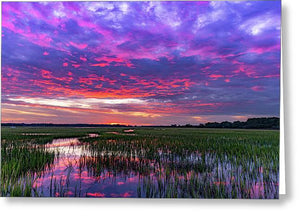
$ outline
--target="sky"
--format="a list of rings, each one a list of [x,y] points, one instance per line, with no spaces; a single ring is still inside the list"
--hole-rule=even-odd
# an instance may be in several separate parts
[[[262,117],[279,116],[280,102],[281,1],[195,1],[193,2],[2,2],[1,96],[2,100],[1,107],[2,122],[31,123],[78,123],[144,125],[196,124],[217,121],[245,120],[250,117]]]

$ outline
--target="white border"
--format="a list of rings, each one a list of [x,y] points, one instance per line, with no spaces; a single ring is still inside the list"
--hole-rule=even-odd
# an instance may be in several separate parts
[[[283,15],[282,4],[281,5],[281,54],[280,73],[280,144],[279,163],[279,194],[282,195],[286,194],[286,186],[285,179],[286,181],[285,174],[285,152],[284,133],[285,129],[284,128],[284,104],[283,93],[284,89],[283,84],[283,77],[284,79],[283,71],[284,67],[283,66],[283,60],[284,54],[283,56],[284,51],[283,38],[283,29],[284,31],[283,23],[283,19],[284,19]]]

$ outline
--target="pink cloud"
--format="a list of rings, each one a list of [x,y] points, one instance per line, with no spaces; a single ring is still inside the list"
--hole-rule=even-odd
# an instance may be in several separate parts
[[[87,61],[87,58],[81,56],[80,59],[81,60],[85,62]]]
[[[71,65],[75,68],[79,68],[81,66],[78,64],[73,64]]]
[[[250,88],[254,91],[263,91],[264,89],[264,87],[260,86],[254,86]]]
[[[224,77],[223,75],[213,74],[209,75],[210,78],[216,79]]]
[[[128,60],[123,58],[117,57],[99,57],[95,58],[96,61],[103,62],[111,64],[113,61],[115,65],[116,66],[121,66],[134,67],[134,65]]]
[[[279,50],[281,49],[281,45],[279,44],[276,45],[268,47],[254,47],[249,49],[249,52],[260,54],[262,54],[266,52],[270,52],[275,50]]]
[[[96,64],[92,64],[91,66],[97,66],[102,67],[109,66],[109,64],[107,63],[100,63]]]
[[[52,73],[49,71],[43,69],[41,70],[42,76],[42,77],[48,79],[52,78]]]
[[[87,46],[87,44],[83,44],[85,43],[81,44],[70,41],[69,44],[78,49],[82,49],[81,50],[86,48]]]

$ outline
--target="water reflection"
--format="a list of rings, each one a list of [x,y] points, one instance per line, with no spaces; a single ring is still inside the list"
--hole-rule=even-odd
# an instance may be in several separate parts
[[[100,134],[91,133],[87,135],[89,136],[87,137],[92,138],[100,136],[98,135]]]
[[[48,143],[45,145],[47,148],[60,147],[72,146],[80,144],[80,142],[78,138],[67,138],[65,139],[55,139],[50,143]]]
[[[33,136],[38,136],[51,135],[50,133],[23,133],[20,135]]]
[[[49,151],[55,151],[56,157],[51,167],[43,172],[41,176],[40,172],[35,174],[35,181],[33,186],[37,192],[41,194],[41,196],[52,197],[52,196],[59,197],[131,197],[136,196],[136,187],[138,182],[138,178],[136,174],[131,174],[127,175],[121,174],[115,174],[107,170],[105,170],[96,176],[91,171],[87,166],[86,163],[90,163],[95,162],[95,158],[87,148],[87,144],[80,143],[79,138],[69,138],[67,139],[56,139],[45,145],[46,149]],[[90,134],[91,137],[97,137],[98,135],[94,134]]]
[[[185,198],[208,198],[217,197],[240,198],[278,198],[278,183],[273,181],[278,181],[278,175],[270,173],[272,181],[268,178],[264,180],[263,175],[264,171],[262,167],[256,170],[253,162],[249,161],[243,166],[236,166],[225,154],[221,162],[214,153],[210,152],[203,154],[197,151],[181,155],[177,155],[166,149],[159,148],[150,154],[145,148],[140,147],[136,150],[134,143],[131,148],[118,144],[118,141],[111,139],[107,139],[103,147],[97,146],[97,142],[81,142],[79,138],[69,138],[67,139],[56,139],[45,145],[46,150],[55,152],[55,158],[53,163],[43,171],[35,174],[33,186],[35,192],[39,193],[39,196],[54,197],[145,197],[166,198],[170,197]],[[245,175],[244,168],[248,168],[251,173]],[[90,134],[89,137],[100,137],[96,134]]]

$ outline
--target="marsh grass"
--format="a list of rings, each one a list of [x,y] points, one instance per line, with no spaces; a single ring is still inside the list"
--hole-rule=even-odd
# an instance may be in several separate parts
[[[24,128],[2,131],[3,136],[2,141],[1,190],[2,196],[70,196],[83,197],[88,195],[80,179],[74,182],[74,172],[70,169],[76,169],[76,173],[80,175],[85,172],[100,186],[104,183],[114,184],[121,181],[126,185],[130,181],[135,184],[136,190],[130,197],[163,198],[266,198],[273,199],[279,197],[279,131],[259,130],[241,130],[181,128],[134,128],[135,135],[124,133],[124,128],[68,128],[64,129],[46,128]],[[89,153],[82,153],[74,165],[67,166],[63,177],[56,176],[54,172],[50,173],[56,160],[64,155],[48,149],[44,145],[53,139],[76,136],[80,138],[82,148]],[[50,178],[49,191],[46,193],[33,185],[37,178],[43,178],[47,171]],[[24,133],[49,133],[49,135],[20,135]],[[91,138],[85,136],[92,133],[100,136]],[[93,196],[105,196],[99,193]]]

